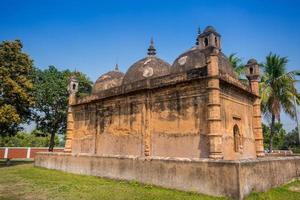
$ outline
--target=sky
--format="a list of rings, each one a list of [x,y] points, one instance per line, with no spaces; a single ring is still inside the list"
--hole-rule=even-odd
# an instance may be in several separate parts
[[[150,0],[146,1],[142,0],[81,1],[75,0],[25,0],[0,0],[0,41],[19,39],[23,42],[25,52],[29,54],[34,61],[35,66],[43,69],[53,64],[60,69],[75,69],[87,74],[93,82],[102,74],[113,69],[117,62],[120,68],[124,72],[136,61],[146,56],[151,36],[153,37],[158,56],[171,64],[181,53],[192,47],[195,43],[198,26],[203,31],[207,25],[212,25],[222,37],[222,51],[226,54],[236,53],[245,62],[251,58],[256,58],[259,62],[263,62],[266,55],[272,52],[289,58],[288,71],[300,69],[300,1],[282,0],[238,0],[226,1],[216,0],[212,1],[192,0]],[[287,116],[283,115],[282,121],[287,129],[295,128],[295,122],[290,120]]]

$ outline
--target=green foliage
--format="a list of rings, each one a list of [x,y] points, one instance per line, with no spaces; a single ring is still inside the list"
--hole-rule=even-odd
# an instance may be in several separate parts
[[[298,132],[298,129],[296,128],[291,131],[287,133],[286,132],[284,129],[282,124],[278,122],[277,121],[274,125],[273,145],[274,150],[275,149],[282,150],[291,150],[295,153],[299,153],[300,148]],[[269,149],[270,142],[270,138],[271,130],[270,131],[271,124],[268,126],[264,124],[263,125],[264,144],[264,148]]]
[[[37,128],[42,131],[49,133],[53,132],[61,134],[65,132],[66,124],[66,115],[67,105],[68,93],[66,89],[68,82],[68,75],[65,71],[60,71],[53,66],[51,66],[47,69],[43,70],[37,70],[35,84],[35,92],[36,102],[34,107],[35,109],[35,120],[37,124]]]
[[[295,99],[298,105],[300,104],[300,95],[297,91],[295,84],[296,80],[297,82],[296,76],[300,75],[300,71],[298,70],[287,72],[286,71],[288,61],[287,57],[281,57],[275,54],[270,53],[266,58],[266,60],[263,66],[263,74],[261,80],[260,87],[260,91],[262,106],[262,111],[266,117],[271,118],[270,141],[269,147],[272,151],[272,144],[275,126],[275,121],[280,119],[280,114],[282,110],[286,113],[292,118],[295,118],[296,112],[295,108],[293,104]]]
[[[0,146],[5,147],[47,147],[49,144],[50,140],[50,136],[44,137],[39,136],[41,137],[35,136],[33,133],[19,132],[13,136],[6,136],[0,137]],[[59,146],[59,141],[58,137],[55,137],[55,146]]]
[[[72,72],[75,73],[78,83],[79,83],[77,95],[79,97],[86,96],[90,94],[91,94],[92,88],[92,84],[93,84],[86,75],[80,72]],[[68,73],[71,73],[67,76],[70,77],[72,73],[70,72]]]
[[[64,134],[66,130],[67,120],[67,116],[68,95],[67,87],[71,76],[73,73],[77,77],[79,84],[79,90],[77,95],[81,96],[87,93],[91,93],[92,85],[91,87],[92,82],[83,74],[78,72],[71,72],[68,70],[59,71],[58,69],[53,66],[49,66],[49,68],[44,70],[37,70],[36,74],[35,87],[35,92],[36,102],[34,107],[35,109],[34,119],[35,119],[37,125],[37,129],[50,134],[54,138],[54,134]],[[53,148],[53,138],[51,140],[49,149]]]
[[[300,153],[300,148],[299,137],[298,128],[295,128],[286,135],[285,140],[283,146],[284,149],[289,149],[293,150],[294,153]]]
[[[245,68],[246,70],[244,63],[243,65],[242,59],[238,57],[236,53],[231,53],[233,54],[230,54],[228,59],[231,64],[231,66],[232,66],[237,77],[241,80],[245,82],[248,81],[245,78]]]
[[[286,72],[287,65],[288,61],[287,57],[281,57],[278,55],[270,53],[266,58],[266,60],[263,66],[263,75],[261,80],[260,89],[261,96],[262,100],[262,111],[268,116],[274,115],[276,119],[279,119],[281,110],[288,114],[292,118],[294,118],[296,113],[295,108],[293,104],[295,98],[298,105],[300,104],[300,95],[297,91],[295,84],[297,80],[296,77],[300,75],[300,70],[290,71],[292,72]]]
[[[23,44],[18,40],[13,41],[5,41],[0,44],[0,135],[12,135],[16,133],[20,128],[19,124],[28,122],[30,119],[31,110],[30,109],[33,104],[34,100],[32,93],[33,85],[32,81],[34,71],[33,62],[28,55],[22,52]]]
[[[37,129],[35,129],[30,133],[36,137],[47,137],[48,135],[48,134]]]
[[[287,135],[285,129],[284,129],[282,124],[278,122],[276,124],[275,122],[274,129],[273,144],[273,148],[278,149],[288,149],[284,147],[285,140]],[[269,149],[270,137],[270,126],[265,126],[267,125],[263,124],[263,130],[264,140],[264,144],[265,148]]]

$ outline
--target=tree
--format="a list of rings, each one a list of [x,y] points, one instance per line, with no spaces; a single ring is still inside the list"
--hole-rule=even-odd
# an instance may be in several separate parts
[[[276,122],[274,125],[273,145],[273,148],[278,149],[287,149],[285,146],[286,137],[287,135],[285,130],[280,122]],[[269,149],[270,141],[270,126],[263,124],[263,128],[264,142],[264,146]]]
[[[50,139],[49,135],[47,136],[37,136],[32,133],[34,132],[29,133],[25,132],[19,132],[12,136],[8,136],[0,137],[0,146],[3,147],[47,147],[47,146],[49,143]],[[55,144],[58,145],[60,144],[59,139],[56,135],[55,140]]]
[[[280,114],[282,109],[286,113],[293,119],[295,118],[296,112],[295,108],[293,104],[295,97],[298,106],[300,102],[300,96],[295,86],[296,76],[300,75],[300,71],[296,71],[286,72],[287,65],[288,61],[287,57],[281,57],[278,55],[270,53],[266,58],[266,62],[262,65],[263,69],[263,74],[261,80],[260,86],[260,90],[262,105],[262,111],[266,117],[271,119],[269,148],[272,152],[273,144],[273,139],[275,132],[275,124],[276,120],[280,122]]]
[[[38,70],[37,73],[35,83],[35,95],[36,99],[35,108],[35,120],[37,125],[37,129],[50,134],[50,138],[49,151],[53,151],[54,144],[54,139],[56,134],[63,134],[66,132],[67,118],[67,113],[68,93],[67,88],[70,76],[73,74],[75,74],[79,82],[79,88],[78,95],[83,95],[86,93],[90,93],[92,88],[92,83],[84,74],[77,72],[71,72],[68,70],[60,71],[53,66],[49,66],[49,68],[44,70]]]
[[[299,153],[300,149],[299,138],[298,129],[297,127],[295,128],[288,133],[285,138],[284,144],[284,148],[287,149],[293,149],[294,152]]]
[[[245,66],[242,62],[242,59],[237,56],[236,53],[233,53],[229,55],[229,61],[231,64],[233,68],[236,75],[239,79],[246,80],[245,77],[243,77],[245,74]]]
[[[30,58],[26,53],[22,52],[23,44],[18,40],[13,41],[5,41],[0,44],[0,136],[10,135],[14,135],[17,131],[21,129],[19,125],[22,123],[27,123],[30,119],[31,113],[31,109],[30,109],[34,102],[34,99],[32,91],[33,87],[33,77],[34,71],[33,62]]]

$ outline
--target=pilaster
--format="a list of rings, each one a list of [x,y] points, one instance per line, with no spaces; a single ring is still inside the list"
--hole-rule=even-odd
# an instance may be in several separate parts
[[[207,108],[207,118],[209,145],[209,158],[218,159],[223,159],[222,144],[221,122],[220,95],[219,74],[218,57],[218,53],[219,53],[218,49],[213,49],[213,53],[210,54],[207,64],[208,75],[207,90],[208,97]]]
[[[259,157],[264,156],[263,137],[262,126],[261,121],[261,101],[259,95],[259,76],[260,74],[259,69],[259,65],[255,59],[251,59],[247,62],[246,69],[246,77],[248,78],[252,93],[256,95],[256,96],[253,103],[253,117],[252,124],[253,134],[255,139],[256,155]]]
[[[144,102],[143,107],[144,125],[143,141],[144,147],[144,156],[146,157],[151,156],[151,95],[149,91],[147,91]]]
[[[253,104],[253,132],[255,140],[256,151],[256,155],[259,157],[264,156],[264,155],[263,136],[261,118],[261,101],[259,97],[256,97]],[[259,84],[258,80],[251,80],[250,83],[251,89],[254,94],[259,95]]]
[[[69,98],[68,105],[67,122],[66,140],[65,145],[64,152],[66,152],[71,153],[72,149],[72,143],[74,131],[74,118],[72,108],[72,104],[75,103],[76,99],[76,96],[74,95],[70,95]]]

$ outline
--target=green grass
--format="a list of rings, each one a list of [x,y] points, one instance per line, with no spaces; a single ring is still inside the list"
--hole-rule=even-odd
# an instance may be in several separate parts
[[[217,198],[199,194],[166,189],[148,185],[144,185],[134,182],[118,181],[99,178],[91,176],[77,175],[54,170],[51,170],[35,167],[31,164],[23,164],[6,167],[2,162],[2,168],[0,164],[0,199],[10,200],[21,199],[32,199],[77,200],[82,200],[89,199],[93,200],[97,199],[106,200],[150,200],[208,200],[227,199],[225,198]]]
[[[87,199],[116,200],[144,200],[148,199],[155,200],[209,200],[228,199],[226,198],[220,198],[188,192],[184,192],[147,185],[143,185],[135,182],[131,182],[110,180],[91,176],[77,175],[54,170],[50,170],[41,168],[33,167],[33,163],[16,162],[12,162],[12,166],[7,167],[4,162],[0,162],[0,200],[32,199],[37,200],[51,199],[58,200],[83,200]],[[256,200],[260,199],[269,200],[285,200],[283,199],[293,200],[300,199],[300,181],[297,181],[278,188],[272,189],[265,193],[254,193],[247,198],[249,200]]]
[[[298,180],[277,188],[275,188],[263,193],[253,193],[246,199],[249,200],[300,200],[300,181]]]

